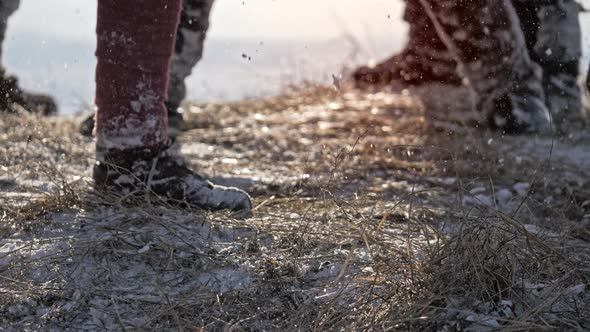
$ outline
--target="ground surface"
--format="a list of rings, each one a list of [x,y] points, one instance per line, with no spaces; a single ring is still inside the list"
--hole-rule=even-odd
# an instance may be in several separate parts
[[[228,104],[186,105],[189,130],[178,139],[178,147],[193,168],[219,182],[247,189],[255,200],[255,217],[249,220],[233,220],[229,215],[180,210],[148,202],[134,206],[92,192],[89,179],[93,153],[92,142],[76,134],[77,119],[38,119],[23,115],[0,118],[0,330],[30,329],[195,330],[456,330],[590,330],[590,182],[590,137],[581,120],[573,123],[569,138],[535,137],[505,137],[459,123],[470,110],[469,95],[459,91],[424,90],[372,94],[306,86],[273,98]]]

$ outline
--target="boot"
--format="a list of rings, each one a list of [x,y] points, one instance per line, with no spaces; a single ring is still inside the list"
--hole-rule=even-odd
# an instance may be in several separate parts
[[[405,85],[411,85],[416,86],[429,83],[440,83],[458,86],[462,84],[462,80],[456,72],[456,63],[450,59],[436,58],[427,59],[420,55],[415,55],[416,52],[408,47],[399,53],[371,68],[366,66],[358,68],[353,74],[353,79],[357,87],[361,88],[367,86],[385,86],[394,82],[398,82]]]
[[[445,45],[440,39],[435,28],[423,8],[418,1],[405,1],[406,5],[404,19],[410,26],[408,43],[402,52],[393,56],[374,67],[361,67],[353,73],[353,79],[357,87],[361,88],[367,86],[385,86],[394,82],[398,82],[405,85],[419,85],[427,83],[442,83],[454,85],[462,85],[462,79],[457,73],[457,64]]]
[[[167,147],[162,149],[111,150],[97,152],[98,161],[94,167],[94,178],[96,189],[103,192],[113,193],[123,195],[152,195],[175,205],[193,207],[211,211],[228,210],[235,212],[235,217],[251,217],[252,204],[249,195],[240,189],[216,185],[187,168],[181,159],[170,154]]]
[[[512,92],[502,96],[494,101],[495,109],[490,115],[488,120],[491,127],[500,131],[505,134],[511,135],[540,133],[541,134],[547,134],[552,132],[552,119],[550,113],[542,99],[532,94],[520,95]]]
[[[16,112],[16,105],[20,106],[29,112],[46,116],[57,114],[57,106],[54,100],[50,96],[42,94],[35,94],[25,91],[19,87],[17,78],[13,76],[6,76],[3,71],[0,71],[0,113],[2,111],[11,113]]]

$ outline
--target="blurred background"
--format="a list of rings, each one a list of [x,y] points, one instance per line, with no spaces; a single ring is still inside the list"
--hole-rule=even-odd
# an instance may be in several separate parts
[[[198,101],[229,100],[269,95],[277,92],[287,85],[307,80],[331,85],[333,74],[338,75],[344,66],[380,60],[402,48],[406,40],[407,25],[402,21],[403,3],[398,0],[217,0],[214,7],[203,59],[189,80],[189,99]],[[2,61],[9,73],[18,75],[23,87],[31,90],[50,93],[57,98],[63,115],[88,110],[92,104],[93,92],[96,1],[83,0],[21,0],[21,8],[10,20]],[[582,14],[581,19],[585,32],[590,32],[590,14]],[[590,48],[589,34],[583,36],[585,50]],[[583,4],[590,7],[590,0],[584,0]],[[586,52],[583,69],[588,65]],[[242,54],[248,55],[252,60],[244,59]]]

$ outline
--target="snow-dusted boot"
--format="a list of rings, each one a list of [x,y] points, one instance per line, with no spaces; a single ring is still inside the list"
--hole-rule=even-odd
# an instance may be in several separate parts
[[[17,78],[12,76],[6,76],[3,71],[0,70],[0,112],[15,112],[17,105],[30,112],[43,115],[54,115],[57,111],[57,107],[55,101],[50,96],[42,94],[35,94],[25,91],[19,87]]]
[[[490,115],[489,119],[491,127],[499,130],[506,134],[549,133],[552,131],[551,121],[551,115],[541,97],[533,94],[520,95],[513,93],[509,93],[495,100],[495,110]]]
[[[119,150],[97,151],[97,157],[98,161],[94,168],[94,179],[97,190],[122,195],[152,195],[174,205],[194,207],[212,211],[227,210],[234,211],[237,217],[251,217],[252,204],[249,195],[240,189],[216,185],[187,168],[180,158],[169,155],[167,149],[137,149],[135,150]]]

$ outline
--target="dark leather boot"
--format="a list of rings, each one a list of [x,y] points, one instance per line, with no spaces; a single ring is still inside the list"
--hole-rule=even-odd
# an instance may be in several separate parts
[[[3,71],[0,70],[0,112],[16,112],[16,107],[17,105],[32,113],[39,114],[47,116],[57,114],[57,106],[52,97],[42,94],[36,94],[25,91],[19,87],[17,78],[13,76],[6,76]]]
[[[252,213],[252,205],[249,195],[240,189],[215,185],[186,167],[180,158],[169,155],[168,148],[157,149],[116,150],[110,149],[105,151],[97,150],[97,162],[95,166],[93,175],[96,189],[103,192],[112,193],[120,195],[152,195],[174,205],[194,207],[212,211],[227,210],[233,211],[237,217],[249,217]]]

